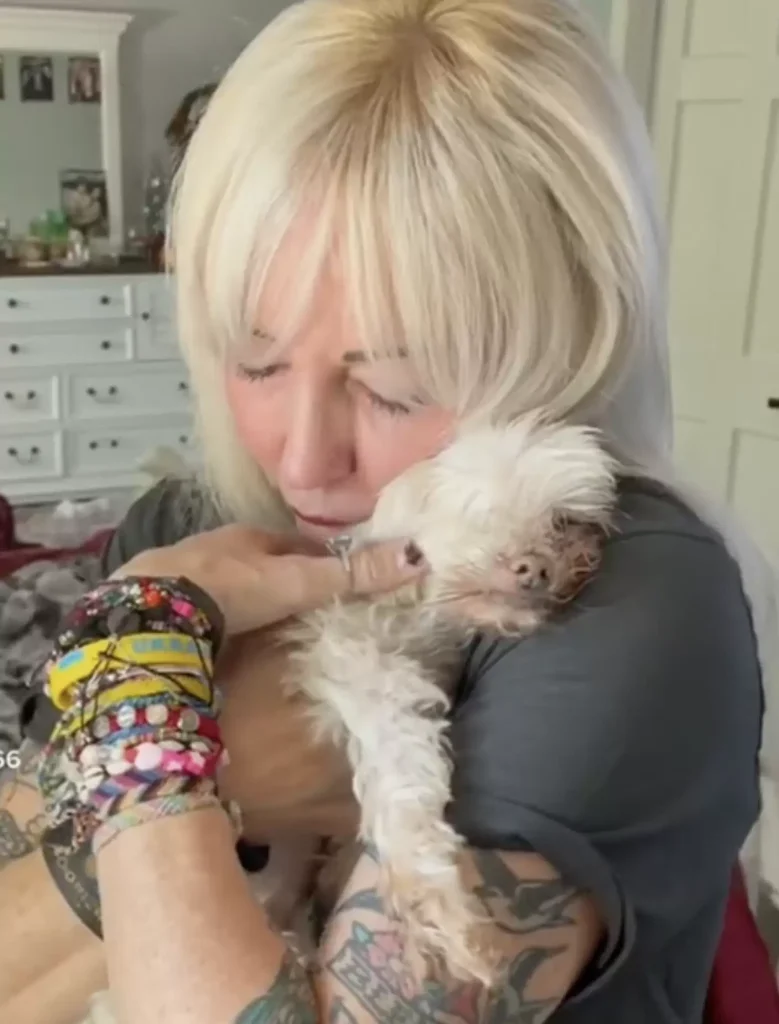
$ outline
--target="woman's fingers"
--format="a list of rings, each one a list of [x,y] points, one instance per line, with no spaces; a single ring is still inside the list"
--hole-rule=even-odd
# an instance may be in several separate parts
[[[363,596],[388,592],[422,578],[428,569],[423,556],[416,546],[406,541],[393,541],[359,547],[346,558],[333,557],[313,558],[291,556],[275,559],[274,571],[277,581],[276,600],[283,601],[287,615],[298,614],[322,605],[336,597]]]
[[[367,545],[356,549],[344,560],[336,559],[341,569],[341,581],[346,595],[366,596],[390,591],[421,578],[428,571],[423,554],[413,542],[398,541]]]

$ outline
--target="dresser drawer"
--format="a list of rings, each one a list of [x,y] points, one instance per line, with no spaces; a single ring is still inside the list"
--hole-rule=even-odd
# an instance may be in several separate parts
[[[187,413],[190,403],[188,382],[183,368],[144,370],[136,366],[127,365],[110,372],[81,372],[67,375],[67,416],[75,420],[102,419],[107,416],[120,417],[155,414],[160,415]]]
[[[57,380],[54,376],[43,374],[39,375],[27,375],[10,379],[6,377],[0,385],[0,425],[13,425],[29,423],[35,421],[56,419],[58,414],[57,392]]]
[[[22,480],[32,478],[47,478],[60,476],[62,472],[62,462],[60,437],[58,433],[41,431],[36,433],[26,432],[22,434],[7,436],[0,443],[0,482]]]
[[[66,436],[68,473],[77,477],[109,472],[113,474],[137,471],[143,461],[156,449],[164,446],[179,452],[185,459],[192,459],[195,448],[192,425],[184,419],[179,425],[132,427],[97,424],[90,428],[70,429]]]
[[[127,318],[133,314],[133,296],[132,285],[106,277],[81,280],[63,278],[58,281],[5,279],[0,281],[0,324],[20,324],[42,322],[61,322],[69,320]]]
[[[180,358],[180,354],[176,326],[171,319],[160,320],[140,321],[137,332],[137,354],[140,360],[172,360]]]
[[[9,369],[42,366],[123,362],[132,358],[133,329],[110,325],[105,325],[94,330],[90,327],[89,331],[78,333],[23,334],[19,333],[0,336],[0,369]]]

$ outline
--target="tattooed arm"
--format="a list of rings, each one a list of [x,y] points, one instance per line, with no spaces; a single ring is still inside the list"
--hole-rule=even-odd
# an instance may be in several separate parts
[[[14,861],[31,853],[38,848],[43,827],[43,807],[37,784],[38,748],[27,740],[21,749],[19,769],[15,772],[9,769],[0,773],[0,872]]]
[[[27,1024],[68,1024],[84,1015],[87,997],[105,984],[102,950],[99,942],[82,924],[70,906],[81,892],[93,893],[95,883],[74,863],[58,858],[55,868],[57,886],[39,848],[43,823],[43,803],[37,787],[38,748],[28,741],[22,747],[21,766],[16,774],[6,773],[0,780],[0,924],[3,930],[0,945],[0,1021],[23,1021]]]
[[[376,863],[364,853],[328,926],[320,952],[318,987],[322,1020],[334,1024],[540,1024],[552,1016],[594,954],[602,932],[597,913],[588,897],[567,885],[543,859],[533,854],[472,850],[467,856],[465,877],[494,923],[494,942],[505,962],[506,982],[502,990],[489,994],[479,985],[454,982],[418,983],[403,962],[398,930],[386,914],[377,891],[378,873]]]

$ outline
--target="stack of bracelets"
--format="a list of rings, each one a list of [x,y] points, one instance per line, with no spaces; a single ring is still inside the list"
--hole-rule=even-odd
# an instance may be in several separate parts
[[[220,644],[224,620],[211,599],[186,579],[126,578],[106,581],[79,601],[66,620],[46,666],[47,694],[62,714],[43,754],[39,777],[51,829],[71,818],[73,848],[90,843],[95,854],[123,830],[157,818],[213,806],[224,806],[217,795],[216,771],[226,758],[217,718],[219,700],[213,685],[213,666]],[[239,831],[236,808],[226,807]]]

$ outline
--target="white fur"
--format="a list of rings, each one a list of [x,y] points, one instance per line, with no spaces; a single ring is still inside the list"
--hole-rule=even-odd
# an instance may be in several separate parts
[[[452,595],[462,591],[464,579],[487,587],[495,566],[533,550],[556,515],[604,525],[614,500],[614,467],[591,429],[569,426],[544,426],[528,418],[509,427],[466,429],[439,457],[411,468],[383,491],[371,521],[359,533],[361,543],[392,536],[411,536],[424,552],[432,571],[424,588],[388,598],[339,603],[303,618],[285,635],[297,643],[290,685],[302,689],[312,702],[312,720],[318,733],[345,744],[354,774],[354,790],[362,809],[361,838],[375,848],[384,877],[385,895],[402,926],[412,952],[442,962],[454,976],[494,981],[489,954],[479,943],[481,916],[460,880],[459,859],[464,842],[444,819],[450,796],[451,765],[446,742],[448,698],[465,643],[480,623],[467,621]],[[538,624],[535,619],[518,619],[512,630],[522,634]]]

